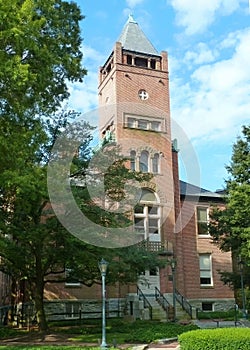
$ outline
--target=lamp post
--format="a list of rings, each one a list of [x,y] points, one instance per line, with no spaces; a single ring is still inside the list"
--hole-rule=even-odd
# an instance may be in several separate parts
[[[102,279],[102,341],[101,346],[100,344],[101,349],[107,349],[106,336],[106,317],[105,313],[106,305],[106,299],[105,280],[108,264],[107,260],[106,262],[102,257],[102,259],[99,263],[99,268],[101,273]]]
[[[243,276],[244,264],[242,260],[240,260],[238,264],[239,266],[240,273],[241,279],[241,286],[242,300],[242,304],[243,318],[247,319],[246,302],[245,292],[244,285],[244,280]]]
[[[172,276],[173,290],[173,312],[174,310],[173,320],[175,323],[176,319],[176,299],[175,295],[176,287],[176,281],[175,277],[176,265],[177,264],[176,259],[175,260],[174,258],[170,260],[170,264],[172,272]]]

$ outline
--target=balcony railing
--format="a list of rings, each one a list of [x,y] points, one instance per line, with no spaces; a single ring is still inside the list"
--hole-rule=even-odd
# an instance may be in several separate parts
[[[173,246],[171,242],[167,241],[159,241],[161,242],[154,241],[150,241],[149,238],[138,243],[138,246],[148,251],[160,253],[158,254],[163,255],[167,255],[172,256],[173,254]]]

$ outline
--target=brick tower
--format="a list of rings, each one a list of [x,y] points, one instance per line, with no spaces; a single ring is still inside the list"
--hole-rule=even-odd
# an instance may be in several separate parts
[[[130,169],[154,174],[152,180],[141,185],[141,199],[134,209],[134,228],[148,244],[149,249],[156,250],[163,250],[174,253],[175,247],[174,231],[175,215],[174,184],[178,183],[178,178],[174,179],[173,173],[178,177],[178,172],[173,172],[172,148],[170,118],[168,66],[168,57],[165,51],[158,53],[151,43],[131,16],[130,16],[112,52],[104,65],[99,70],[99,86],[98,90],[99,96],[100,122],[99,126],[101,138],[107,141],[114,140],[122,147],[123,154],[130,157]],[[151,287],[160,287],[162,292],[172,291],[172,283],[167,281],[167,270],[162,271],[145,271]],[[143,287],[144,293],[149,294],[155,292],[148,287]],[[178,164],[175,164],[175,169],[178,169]]]

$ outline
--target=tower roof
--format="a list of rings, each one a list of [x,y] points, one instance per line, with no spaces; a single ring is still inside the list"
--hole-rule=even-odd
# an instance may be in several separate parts
[[[122,32],[118,40],[116,41],[121,42],[123,49],[135,52],[143,53],[152,55],[157,56],[159,56],[159,54],[152,44],[143,32],[136,21],[135,21],[131,15],[130,15],[127,22],[124,27]]]

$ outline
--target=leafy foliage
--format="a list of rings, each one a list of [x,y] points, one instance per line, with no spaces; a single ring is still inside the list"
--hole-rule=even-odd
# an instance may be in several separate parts
[[[240,256],[243,261],[248,264],[250,260],[250,177],[250,126],[243,126],[243,136],[239,137],[233,147],[233,152],[231,162],[227,169],[229,173],[229,178],[226,183],[225,209],[214,208],[211,217],[210,232],[215,243],[219,245],[220,249],[224,251],[232,251],[233,257]]]
[[[240,349],[245,350],[249,349],[250,345],[250,328],[219,328],[221,329],[205,330],[198,330],[182,333],[178,338],[182,350],[201,350],[205,349],[210,350],[215,350],[220,349],[231,350]]]
[[[79,23],[83,18],[76,3],[59,0],[26,0],[22,1],[14,0],[1,0],[0,19],[1,26],[0,53],[1,62],[0,69],[0,106],[1,114],[21,115],[28,110],[32,114],[55,110],[65,98],[69,96],[67,85],[67,81],[80,81],[86,73],[85,69],[81,66],[82,53],[80,49],[81,40]]]

